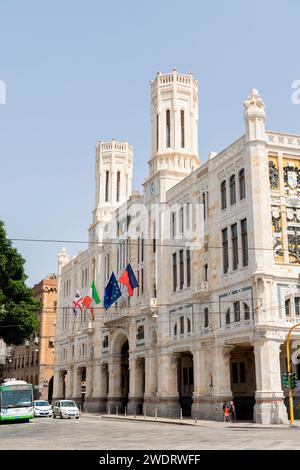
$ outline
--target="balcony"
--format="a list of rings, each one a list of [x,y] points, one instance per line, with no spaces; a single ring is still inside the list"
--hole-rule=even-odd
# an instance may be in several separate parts
[[[87,321],[89,322],[85,322],[82,326],[82,332],[90,335],[94,333],[95,329],[95,325],[93,321]]]

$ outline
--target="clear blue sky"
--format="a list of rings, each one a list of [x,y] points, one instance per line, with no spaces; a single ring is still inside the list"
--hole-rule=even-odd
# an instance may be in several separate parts
[[[108,1],[94,0],[0,0],[0,79],[6,82],[8,103],[0,106],[0,218],[5,221],[9,237],[14,238],[24,237],[86,240],[94,198],[94,145],[99,140],[128,140],[134,147],[134,186],[138,188],[146,175],[150,148],[150,113],[149,82],[159,70],[167,74],[173,67],[184,73],[192,71],[199,82],[199,150],[202,161],[206,160],[209,151],[219,151],[243,133],[243,114],[242,103],[253,86],[260,90],[267,107],[267,128],[300,134],[300,107],[291,103],[291,82],[300,78],[299,62],[300,50],[300,2],[296,0],[212,0],[208,1],[192,0],[112,0]],[[29,285],[34,284],[47,274],[56,271],[56,255],[62,244],[22,243],[16,245],[25,258]],[[73,255],[79,250],[78,246],[65,244]]]

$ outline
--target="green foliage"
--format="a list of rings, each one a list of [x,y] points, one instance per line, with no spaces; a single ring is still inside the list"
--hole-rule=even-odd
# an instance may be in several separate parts
[[[33,299],[32,294],[32,290],[26,286],[25,281],[27,277],[24,271],[24,265],[25,261],[15,248],[12,247],[11,241],[7,239],[4,223],[0,220],[0,337],[8,344],[21,344],[24,339],[29,339],[31,335],[37,331],[38,325],[38,321],[36,317],[36,313],[41,306],[39,302]]]

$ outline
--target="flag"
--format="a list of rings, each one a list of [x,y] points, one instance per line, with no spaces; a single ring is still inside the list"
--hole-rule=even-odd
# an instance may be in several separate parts
[[[105,289],[104,296],[104,307],[107,309],[122,296],[121,292],[116,279],[114,272],[112,272],[110,279]]]
[[[77,315],[77,308],[79,308],[82,313],[83,310],[82,306],[83,302],[83,298],[82,298],[80,293],[79,290],[77,290],[74,296],[73,301],[73,311],[74,315]]]
[[[128,264],[125,271],[120,275],[119,281],[127,287],[129,296],[133,296],[133,289],[139,286],[132,268],[130,264]]]
[[[88,295],[86,295],[83,299],[82,303],[84,306],[85,307],[90,309],[90,314],[91,312],[92,317],[94,317],[94,307],[95,303],[97,306],[101,301],[95,284],[93,280],[91,287],[90,287]]]

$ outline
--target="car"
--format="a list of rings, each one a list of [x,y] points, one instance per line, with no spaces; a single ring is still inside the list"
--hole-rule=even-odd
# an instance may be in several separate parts
[[[59,400],[54,403],[53,408],[53,416],[54,420],[58,415],[61,419],[66,418],[72,419],[70,418],[74,417],[79,420],[79,410],[75,402],[71,400]]]
[[[34,416],[37,417],[46,416],[51,417],[53,414],[52,408],[48,401],[44,400],[36,400],[33,402],[34,410]]]

